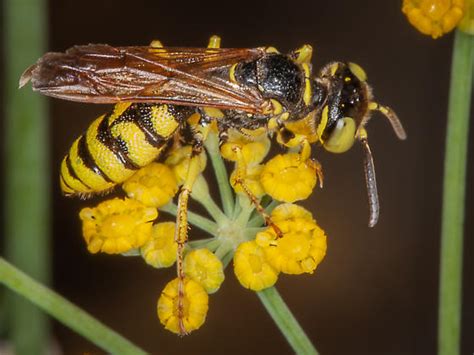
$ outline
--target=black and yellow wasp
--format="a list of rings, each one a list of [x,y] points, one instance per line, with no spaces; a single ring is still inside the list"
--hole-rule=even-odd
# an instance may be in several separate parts
[[[111,112],[96,119],[82,136],[75,141],[61,165],[61,188],[68,195],[84,195],[108,190],[129,178],[138,169],[157,159],[169,141],[177,137],[185,144],[192,145],[195,158],[191,158],[188,174],[180,193],[176,238],[181,254],[187,238],[186,208],[188,199],[198,172],[197,154],[201,152],[206,135],[206,127],[215,122],[222,144],[230,129],[247,132],[263,128],[283,146],[292,147],[304,144],[322,145],[329,152],[340,153],[349,150],[355,141],[361,142],[365,152],[364,166],[369,199],[370,213],[369,225],[374,226],[378,220],[379,208],[374,166],[365,128],[373,111],[379,111],[388,118],[399,139],[405,139],[406,135],[400,122],[392,110],[373,101],[371,89],[367,83],[365,71],[354,63],[332,62],[314,76],[310,62],[313,49],[308,44],[288,54],[280,54],[274,47],[262,47],[247,49],[220,48],[220,37],[212,36],[208,48],[164,48],[159,41],[153,41],[150,46],[116,47],[105,45],[89,45],[72,47],[64,53],[47,53],[25,72],[20,79],[20,87],[31,81],[34,90],[52,97],[88,103],[116,103]],[[192,123],[187,119],[197,113],[200,117],[197,123]],[[183,278],[182,266],[178,257],[178,277]]]

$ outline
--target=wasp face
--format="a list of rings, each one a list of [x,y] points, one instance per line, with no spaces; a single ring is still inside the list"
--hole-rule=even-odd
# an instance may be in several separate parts
[[[323,133],[324,147],[329,151],[336,153],[341,153],[346,151],[351,148],[356,138],[356,130],[368,112],[368,104],[371,97],[369,87],[366,82],[366,74],[357,64],[337,62],[330,64],[323,69],[321,73],[321,78],[326,84],[328,92],[327,101],[322,113],[323,120],[327,122]]]

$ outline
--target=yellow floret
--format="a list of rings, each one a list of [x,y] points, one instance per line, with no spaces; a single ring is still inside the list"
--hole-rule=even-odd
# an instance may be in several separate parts
[[[291,153],[282,155],[277,155],[265,164],[264,168],[261,174],[260,180],[266,193],[277,200],[287,202],[293,202],[308,198],[317,183],[316,168],[314,164],[311,160],[303,160],[299,154]]]
[[[96,208],[85,208],[81,210],[80,217],[83,223],[83,236],[91,253],[104,252],[110,254],[115,254],[122,253],[141,246],[148,241],[151,235],[152,227],[152,221],[156,219],[158,215],[156,208],[150,208],[137,201],[130,199],[123,199],[116,198],[100,203]]]
[[[189,163],[191,158],[192,150],[192,146],[185,146],[174,150],[170,153],[165,162],[172,170],[177,180],[178,185],[182,185],[186,178],[189,168]],[[199,155],[200,171],[204,171],[207,163],[207,157],[204,151]]]
[[[263,165],[256,164],[258,165],[247,166],[245,170],[235,168],[230,177],[230,181],[231,185],[236,193],[238,194],[247,196],[241,185],[236,183],[236,179],[240,173],[243,176],[239,176],[245,184],[249,189],[252,194],[258,198],[262,197],[265,193],[262,185],[260,181],[260,177],[263,170]]]
[[[208,295],[202,286],[193,280],[185,278],[184,283],[184,299],[183,322],[185,330],[188,333],[200,328],[205,321],[208,310]],[[157,308],[157,312],[160,322],[164,325],[166,329],[174,333],[180,334],[181,332],[179,325],[178,312],[178,278],[168,283],[162,292],[158,301]]]
[[[153,227],[151,238],[140,248],[140,252],[146,263],[156,268],[163,268],[172,266],[176,262],[177,248],[177,244],[174,239],[175,227],[175,223],[173,222],[156,223]]]
[[[186,254],[184,262],[184,268],[186,276],[202,285],[207,293],[211,294],[217,291],[224,280],[225,276],[224,275],[222,261],[210,251],[207,249],[203,248],[199,249],[193,250]]]
[[[268,153],[270,148],[270,141],[265,133],[258,132],[259,134],[255,136],[245,135],[234,130],[230,130],[229,133],[229,138],[220,148],[221,153],[224,158],[233,161],[237,161],[239,158],[236,152],[239,149],[242,153],[242,157],[246,165],[251,165],[260,163]]]
[[[174,196],[178,190],[178,185],[174,174],[168,166],[158,163],[152,163],[142,168],[124,183],[122,187],[129,197],[137,200],[150,207],[160,207],[166,205]]]
[[[306,215],[299,217],[292,213],[288,219],[278,221],[278,226],[283,234],[281,238],[278,237],[273,228],[268,228],[262,232],[258,233],[256,237],[256,243],[264,249],[268,261],[274,268],[284,273],[291,274],[313,273],[326,254],[326,236],[323,231],[312,218],[308,219]]]
[[[463,17],[465,7],[464,0],[404,0],[403,2],[402,11],[407,17],[410,23],[422,33],[437,38],[451,31],[456,27]]]
[[[264,250],[253,241],[250,241],[240,244],[235,253],[234,258],[234,273],[241,284],[245,287],[255,291],[259,291],[272,286],[276,283],[279,272],[273,267],[269,263],[266,257]]]

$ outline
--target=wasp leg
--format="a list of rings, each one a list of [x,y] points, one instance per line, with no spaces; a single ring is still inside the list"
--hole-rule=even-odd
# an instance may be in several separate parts
[[[311,159],[311,146],[308,140],[304,139],[301,144],[300,155],[300,156],[301,161],[306,161],[314,170],[317,176],[319,183],[320,188],[323,188],[323,184],[324,178],[322,166],[319,161],[315,159]]]
[[[234,179],[234,183],[241,186],[242,189],[250,200],[254,205],[257,211],[262,217],[264,220],[266,225],[271,227],[275,232],[279,239],[283,236],[283,234],[278,226],[276,225],[260,203],[258,198],[254,195],[248,186],[245,182],[245,177],[247,168],[247,164],[240,148],[236,147],[235,150],[237,156],[236,167],[236,175]]]
[[[181,189],[178,199],[177,216],[176,222],[175,239],[177,246],[177,264],[178,286],[178,294],[177,311],[179,326],[179,335],[186,335],[187,333],[184,323],[184,301],[185,293],[184,286],[185,276],[183,263],[184,261],[184,251],[188,238],[188,225],[187,214],[189,197],[190,197],[194,183],[201,172],[199,155],[202,150],[202,144],[200,143],[193,146],[193,151],[190,160],[186,177]]]

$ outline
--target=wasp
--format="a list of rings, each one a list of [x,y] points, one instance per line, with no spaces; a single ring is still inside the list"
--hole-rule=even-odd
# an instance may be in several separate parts
[[[281,54],[273,47],[241,48],[220,48],[220,37],[212,36],[207,48],[181,48],[165,47],[158,41],[153,41],[150,46],[114,47],[107,45],[93,45],[75,46],[62,53],[47,53],[23,73],[20,80],[20,88],[30,81],[34,90],[52,97],[79,102],[116,105],[112,111],[96,119],[73,144],[61,165],[60,181],[62,190],[67,195],[84,195],[106,191],[123,182],[139,169],[157,159],[170,141],[179,137],[183,143],[193,147],[188,174],[179,194],[176,235],[178,246],[178,273],[182,294],[184,277],[182,256],[187,237],[186,211],[193,184],[199,173],[197,156],[201,152],[210,124],[216,124],[221,144],[225,142],[230,130],[250,132],[263,129],[285,147],[316,145],[334,153],[342,153],[350,149],[357,140],[361,143],[364,151],[364,168],[370,209],[369,227],[376,225],[379,214],[379,205],[374,164],[365,128],[374,110],[382,113],[390,122],[398,138],[405,139],[406,135],[401,123],[392,109],[375,102],[364,70],[353,62],[331,62],[314,75],[311,67],[312,47],[307,44],[287,54]],[[190,123],[189,117],[199,114],[198,122]],[[258,205],[258,200],[253,196],[248,197]]]

